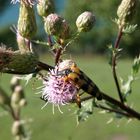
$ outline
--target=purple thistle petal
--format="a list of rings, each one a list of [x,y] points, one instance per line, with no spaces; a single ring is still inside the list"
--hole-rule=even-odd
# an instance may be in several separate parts
[[[69,103],[74,99],[76,98],[76,93],[77,95],[78,90],[74,84],[70,82],[65,82],[63,78],[59,75],[59,76],[57,75],[58,67],[55,67],[55,69],[50,71],[49,76],[48,74],[48,79],[47,81],[43,81],[44,86],[42,96],[43,99],[46,100],[51,103],[55,105],[64,105]]]

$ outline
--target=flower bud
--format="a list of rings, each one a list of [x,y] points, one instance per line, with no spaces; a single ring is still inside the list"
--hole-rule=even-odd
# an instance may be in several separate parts
[[[16,86],[11,98],[11,102],[14,102],[15,104],[19,104],[19,102],[23,97],[24,99],[24,95],[22,87],[19,85],[20,86]]]
[[[122,0],[122,1],[118,8],[117,13],[119,20],[120,23],[121,21],[121,24],[124,24],[130,21],[131,21],[136,9],[135,8],[136,4],[136,0]]]
[[[9,50],[4,49],[6,48],[0,48],[0,71],[3,72],[7,72],[9,71],[14,73],[14,72],[18,74],[19,73],[27,74],[29,73],[33,73],[37,67],[38,62],[38,58],[35,54],[30,52],[21,54],[19,51],[14,51],[16,52]]]
[[[10,83],[11,89],[13,91],[14,91],[16,86],[18,86],[20,82],[18,78],[15,76],[13,76]]]
[[[22,125],[20,121],[15,121],[12,126],[12,130],[11,130],[13,135],[16,136],[20,135],[24,132],[23,131]]]
[[[10,103],[10,99],[6,93],[0,88],[0,105],[9,105]]]
[[[54,35],[58,36],[61,32],[62,25],[63,21],[63,18],[56,14],[51,14],[46,17],[44,27],[45,25],[45,31],[50,35]]]
[[[52,14],[48,15],[45,19],[45,22],[44,27],[46,32],[50,35],[60,36],[62,29],[63,20],[65,20],[63,18],[56,14]]]
[[[21,107],[23,107],[27,105],[27,100],[24,98],[20,100],[19,105]]]
[[[17,32],[17,41],[18,47],[21,53],[25,53],[30,51],[30,50],[29,47],[30,49],[29,44],[29,40],[23,37]]]
[[[39,15],[43,17],[47,17],[48,15],[54,12],[54,4],[52,0],[39,0],[39,3],[37,5],[37,11]]]
[[[21,97],[23,97],[23,90],[22,86],[18,85],[17,87],[16,85],[14,92],[18,94],[21,94],[20,98]]]
[[[31,39],[35,34],[37,30],[37,27],[35,17],[33,8],[21,1],[20,4],[19,18],[18,21],[18,30],[21,36],[23,36],[25,38]]]
[[[91,30],[95,23],[95,17],[91,12],[85,11],[85,12],[78,16],[77,20],[76,21],[76,25],[78,29],[79,32],[87,32]]]
[[[20,106],[20,102],[23,98],[24,100],[24,95],[22,87],[19,85],[20,86],[16,86],[14,91],[11,97],[11,105],[14,109],[18,109]]]

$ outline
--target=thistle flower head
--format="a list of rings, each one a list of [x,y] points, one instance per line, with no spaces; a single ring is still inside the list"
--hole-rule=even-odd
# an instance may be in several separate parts
[[[118,8],[117,13],[120,24],[124,24],[128,22],[131,22],[132,18],[133,18],[136,11],[137,0],[122,0],[121,3]]]
[[[60,16],[54,13],[49,15],[45,18],[45,22],[44,26],[46,33],[48,33],[50,35],[56,36],[61,38],[62,39],[70,38],[69,37],[70,33],[69,32],[70,29],[68,24],[66,20]]]
[[[51,14],[46,17],[45,22],[45,26],[44,24],[45,30],[46,32],[51,35],[57,35],[57,37],[60,33],[61,31],[62,21],[63,23],[63,18],[58,15],[54,13],[55,14]]]
[[[49,79],[43,81],[44,86],[42,96],[43,99],[46,100],[51,103],[55,105],[64,105],[69,103],[73,100],[74,100],[78,91],[78,90],[75,85],[70,82],[63,81],[65,80],[59,75],[59,76],[57,75],[58,71],[58,67],[60,66],[56,66],[54,70],[51,70],[47,78]]]
[[[18,31],[22,37],[29,39],[30,39],[36,34],[37,28],[36,21],[35,17],[34,10],[31,6],[26,4],[26,3],[22,1],[20,5],[19,14],[18,23],[17,27]]]
[[[3,48],[5,47],[0,47],[0,72],[7,72],[9,71],[19,73],[30,73],[34,72],[37,67],[38,59],[37,55],[33,53],[29,52],[30,53],[22,53],[18,51],[14,51]]]
[[[88,11],[83,12],[81,15],[79,15],[76,21],[76,25],[78,29],[79,32],[86,32],[90,31],[93,27],[95,23],[96,19],[95,21],[95,16],[90,12]]]
[[[53,0],[39,0],[39,3],[37,5],[37,11],[39,15],[43,17],[47,17],[49,14],[53,13],[55,8],[54,9],[54,4]]]

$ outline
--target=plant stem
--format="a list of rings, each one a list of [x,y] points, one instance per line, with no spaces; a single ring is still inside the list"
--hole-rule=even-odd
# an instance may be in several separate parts
[[[59,47],[56,51],[55,56],[55,65],[57,65],[60,60],[62,53],[62,52],[64,48],[61,42],[61,40],[58,40],[57,42],[60,46]]]
[[[15,120],[19,120],[20,119],[20,115],[15,113],[15,112],[11,106],[9,106],[10,110],[9,111],[14,121]]]
[[[131,108],[127,106],[121,102],[120,102],[117,100],[111,97],[104,93],[102,93],[103,99],[119,107],[120,108],[125,111],[133,117],[138,119],[139,121],[140,119],[140,113],[137,112]]]
[[[123,26],[119,28],[119,30],[115,43],[114,48],[117,48],[115,49],[119,48],[119,44],[122,36],[123,34],[122,29],[123,31]]]
[[[56,52],[56,49],[53,49],[53,45],[55,45],[53,43],[50,35],[48,35],[48,42],[50,47],[52,51],[51,51],[53,54],[54,56]]]
[[[118,93],[120,100],[124,105],[123,95],[122,97],[122,95],[119,84],[116,71],[116,62],[117,52],[114,52],[113,50],[112,63],[112,71],[114,79]],[[118,49],[119,48],[119,44],[122,36],[123,35],[122,31],[123,27],[119,28],[119,31],[115,42],[114,49]]]
[[[132,117],[137,118],[139,121],[140,119],[140,113],[139,113],[131,108],[127,106],[121,102],[115,99],[110,96],[109,96],[105,93],[101,92],[102,96],[102,98],[106,101],[107,101],[112,104],[115,105],[127,113]],[[51,66],[50,66],[47,64],[40,62],[39,63],[39,67],[40,65],[42,69],[48,71],[51,69],[55,68]],[[82,101],[88,100],[94,97],[92,96],[88,96],[90,97],[85,97]]]
[[[131,115],[125,112],[120,111],[120,110],[109,108],[99,104],[96,104],[95,107],[106,110],[110,112],[114,112],[125,116],[128,117],[133,117]]]
[[[63,49],[61,48],[59,48],[56,53],[55,58],[55,65],[59,62],[61,55],[61,53]]]
[[[127,116],[129,115],[129,117],[138,118],[136,119],[140,120],[140,113],[139,113],[131,108],[127,106],[119,101],[113,98],[102,92],[102,96],[105,101],[107,101],[112,104],[115,105],[121,109],[123,110],[121,111],[125,111],[128,115]],[[84,98],[80,100],[82,101],[85,101],[93,98],[93,96],[89,96],[87,97]]]

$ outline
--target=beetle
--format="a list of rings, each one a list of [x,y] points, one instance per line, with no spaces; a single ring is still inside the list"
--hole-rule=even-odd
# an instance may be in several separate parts
[[[71,60],[65,60],[61,62],[58,66],[58,70],[57,74],[62,76],[64,79],[64,81],[69,81],[73,83],[78,89],[82,89],[85,92],[97,98],[97,100],[102,100],[102,94],[99,89],[96,85],[84,72],[80,70],[76,64],[76,63]]]

